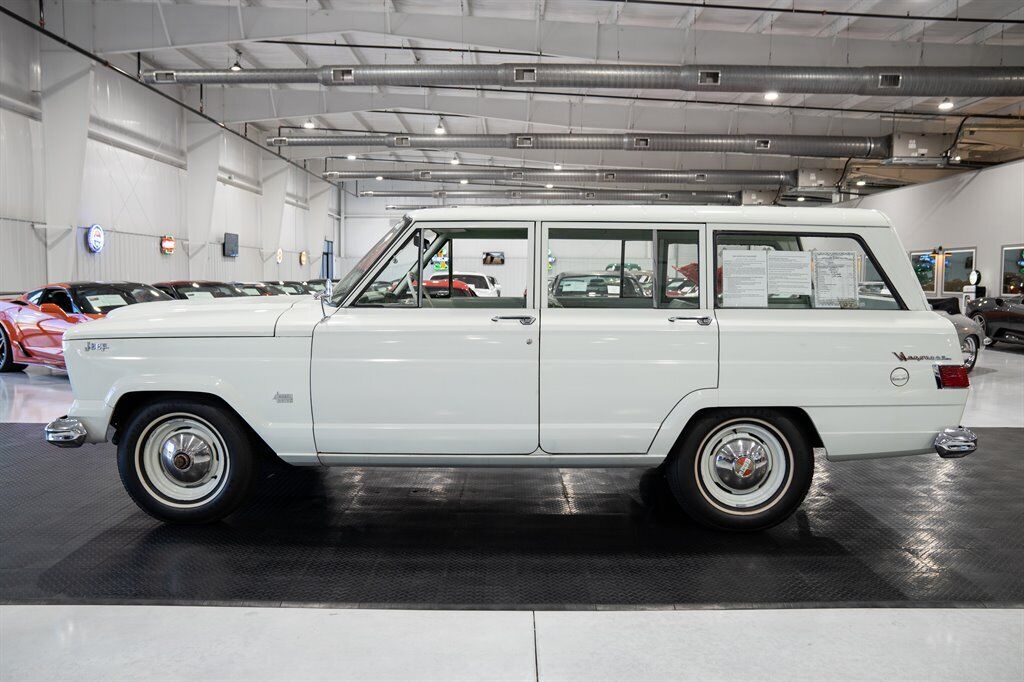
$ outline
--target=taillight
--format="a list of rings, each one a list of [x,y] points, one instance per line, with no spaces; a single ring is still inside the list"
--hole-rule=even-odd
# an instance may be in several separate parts
[[[937,388],[969,388],[969,380],[966,368],[962,365],[934,365]]]

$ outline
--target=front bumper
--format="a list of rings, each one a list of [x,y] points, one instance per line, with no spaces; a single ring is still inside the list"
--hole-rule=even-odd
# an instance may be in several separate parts
[[[977,446],[977,435],[965,427],[960,426],[955,428],[946,428],[934,438],[934,449],[941,458],[961,458],[976,450]]]
[[[64,416],[48,423],[44,430],[44,437],[47,442],[57,446],[67,448],[80,446],[85,442],[87,435],[86,427],[80,420]]]

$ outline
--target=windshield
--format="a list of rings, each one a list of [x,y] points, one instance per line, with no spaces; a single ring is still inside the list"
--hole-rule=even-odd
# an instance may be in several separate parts
[[[117,308],[137,303],[172,300],[170,296],[149,285],[124,283],[126,284],[97,284],[77,286],[72,289],[72,293],[77,304],[84,314],[105,314]]]
[[[403,217],[401,221],[392,227],[359,261],[338,283],[334,289],[331,299],[332,304],[339,305],[353,287],[367,272],[377,260],[388,248],[391,244],[404,230],[411,220],[407,217]]]

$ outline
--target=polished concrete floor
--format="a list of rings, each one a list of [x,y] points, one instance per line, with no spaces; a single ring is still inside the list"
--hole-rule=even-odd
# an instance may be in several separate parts
[[[99,679],[527,679],[931,679],[1024,680],[1024,611],[1017,602],[1001,608],[908,608],[690,609],[549,611],[537,610],[496,611],[290,608],[92,604],[19,604],[10,599],[0,606],[0,680]],[[1024,427],[1024,348],[999,347],[983,351],[974,373],[964,425],[978,427]],[[65,413],[71,401],[67,379],[62,373],[33,369],[26,373],[0,375],[0,421],[40,423]],[[923,536],[939,544],[951,533],[950,519],[941,516],[931,523],[904,528],[907,538]],[[189,546],[183,546],[164,577],[173,582],[202,564]],[[977,549],[961,548],[946,553],[936,548],[914,557],[923,565],[975,556]],[[757,574],[759,558],[741,553],[731,556],[743,575]],[[253,533],[242,527],[218,544],[229,553]],[[963,528],[972,541],[995,542],[995,528]],[[862,524],[862,509],[823,518],[824,522]],[[1024,486],[1024,460],[1006,467],[1006,476]],[[864,547],[876,552],[888,536],[865,531]],[[943,581],[949,572],[922,572],[922,589],[935,589],[925,573]],[[357,541],[374,527],[350,528],[345,535]],[[958,509],[981,502],[970,496],[949,501]],[[92,534],[101,542],[108,534],[102,519]],[[117,514],[139,515],[127,501]],[[130,563],[123,589],[133,592]],[[894,553],[913,547],[901,541],[892,546]],[[1000,553],[1019,553],[1024,547],[1004,546]],[[958,480],[954,470],[935,485]],[[1021,512],[1003,508],[1021,524]],[[267,578],[239,572],[247,581]],[[22,493],[21,504],[33,505]],[[528,544],[520,552],[530,557]]]

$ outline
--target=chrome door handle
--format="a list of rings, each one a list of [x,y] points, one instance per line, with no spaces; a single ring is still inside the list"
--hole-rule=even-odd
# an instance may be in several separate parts
[[[513,315],[514,316],[495,316],[491,318],[492,323],[507,320],[517,320],[523,325],[530,325],[534,323],[536,319],[535,317],[527,315],[521,315],[517,316]]]
[[[674,322],[678,320],[692,320],[697,322],[701,326],[709,326],[712,322],[712,318],[709,316],[674,316],[668,318],[668,322]]]

